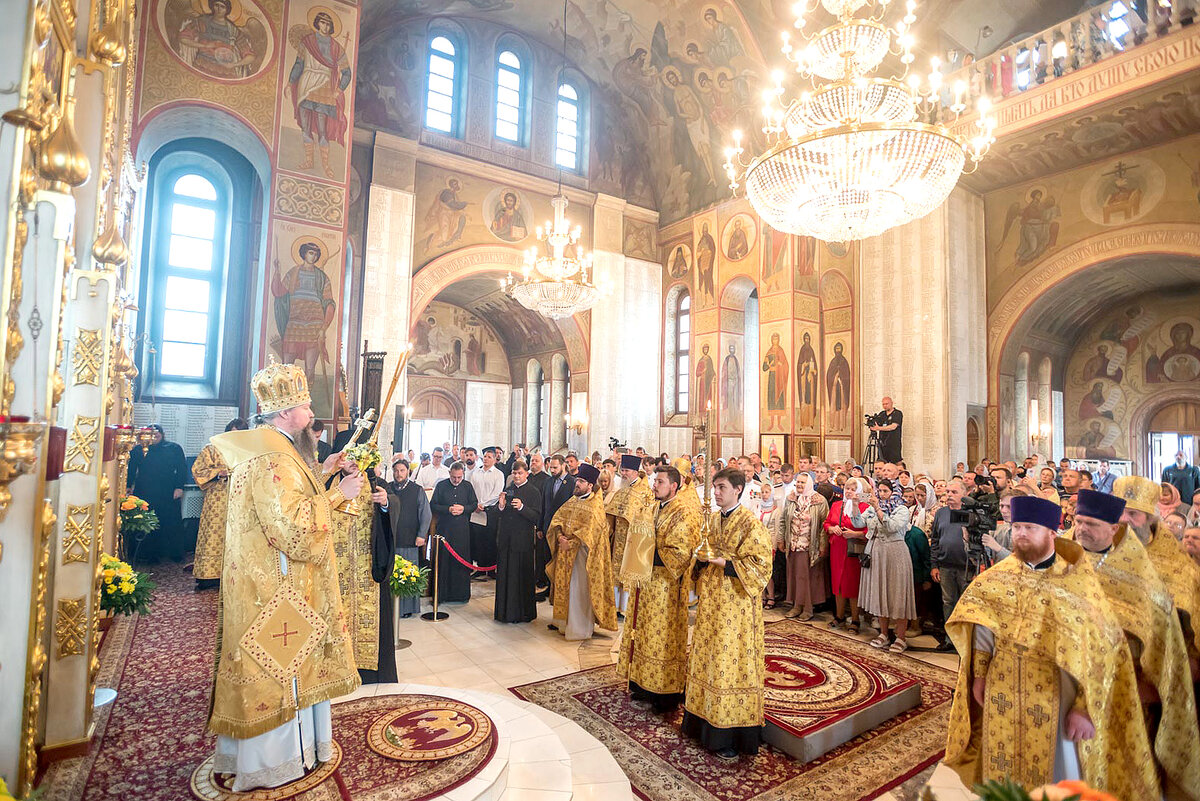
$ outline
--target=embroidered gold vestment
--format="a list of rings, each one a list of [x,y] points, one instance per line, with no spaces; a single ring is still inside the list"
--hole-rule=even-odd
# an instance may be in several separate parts
[[[617,630],[617,625],[613,574],[609,546],[608,527],[603,500],[599,493],[594,492],[584,499],[574,495],[555,513],[546,536],[553,556],[546,569],[553,578],[553,617],[559,620],[568,620],[571,578],[576,555],[581,545],[586,545],[588,549],[586,561],[591,605],[596,624],[604,629]],[[560,546],[558,539],[560,535],[570,540],[566,546]]]
[[[1194,656],[1200,656],[1200,569],[1182,549],[1174,535],[1161,521],[1157,526],[1150,543],[1145,547],[1151,562],[1169,590],[1184,627],[1190,653]]]
[[[957,771],[968,788],[984,780],[1011,777],[1024,786],[1033,787],[1052,782],[1061,710],[1059,671],[1065,672],[1078,684],[1074,708],[1085,710],[1096,728],[1096,736],[1077,745],[1083,780],[1126,801],[1158,801],[1158,781],[1139,702],[1133,660],[1115,614],[1080,545],[1061,538],[1054,542],[1058,559],[1047,569],[1036,571],[1011,555],[970,582],[945,627],[961,657],[956,693],[951,708],[945,763]],[[974,628],[983,625],[995,635],[995,652],[990,655],[974,651]],[[972,700],[972,679],[977,676],[986,677],[985,702],[982,711]]]
[[[242,740],[256,736],[292,720],[298,710],[351,692],[360,684],[343,611],[333,550],[333,505],[343,500],[337,486],[327,492],[287,438],[274,428],[262,427],[248,431],[230,431],[210,440],[231,467],[225,557],[222,574],[218,664],[208,730]],[[293,698],[293,682],[298,683],[299,697]]]
[[[630,525],[638,522],[639,516],[647,525],[651,522],[655,501],[649,478],[639,478],[635,483],[621,487],[612,497],[605,506],[605,512],[609,519],[612,548],[612,563],[614,572],[619,574],[623,563]]]
[[[710,544],[718,555],[732,563],[737,577],[728,576],[723,568],[698,562],[699,575],[696,584],[698,603],[688,664],[685,708],[715,727],[726,728],[757,726],[763,723],[765,660],[764,632],[761,595],[771,575],[773,545],[771,536],[756,515],[740,504],[726,519],[718,512],[711,514]]]
[[[1169,591],[1155,570],[1140,540],[1125,526],[1121,526],[1108,553],[1085,552],[1128,640],[1140,676],[1155,687],[1161,700],[1161,715],[1153,741],[1154,755],[1173,788],[1194,801],[1200,800],[1200,733],[1197,729],[1196,714],[1185,639]]]
[[[215,446],[209,444],[202,449],[193,462],[192,473],[197,484],[205,494],[199,525],[193,570],[193,577],[199,580],[220,579],[222,571],[225,539],[226,509],[228,498],[228,482],[220,477],[219,472],[228,469]]]
[[[379,585],[372,579],[372,529],[375,506],[371,499],[371,484],[365,480],[356,503],[358,515],[334,514],[334,550],[343,608],[352,642],[356,666],[360,669],[377,670],[379,657],[379,632],[380,620]]]
[[[618,663],[618,674],[650,692],[667,694],[683,692],[687,675],[689,572],[693,552],[699,543],[700,516],[697,509],[689,503],[682,493],[678,494],[660,508],[654,503],[654,552],[651,557],[654,566],[650,581],[635,590],[630,612],[624,625]]]

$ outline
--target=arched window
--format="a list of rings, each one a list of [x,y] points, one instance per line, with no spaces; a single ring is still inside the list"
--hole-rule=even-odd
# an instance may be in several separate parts
[[[425,126],[432,130],[454,135],[458,127],[458,112],[461,84],[460,76],[461,58],[455,45],[447,36],[439,34],[430,39],[429,50]]]
[[[139,387],[140,396],[238,402],[245,386],[248,351],[243,334],[250,311],[249,264],[259,246],[248,233],[257,222],[255,198],[261,199],[261,185],[252,166],[237,152],[222,144],[200,138],[179,140],[160,149],[151,160],[147,195],[139,302],[142,312],[138,315],[139,365],[144,375]]]
[[[690,382],[689,378],[690,352],[690,295],[684,291],[679,297],[675,318],[676,380],[676,394],[675,409],[677,413],[687,413],[689,409],[689,392]]]
[[[164,184],[165,194],[160,203],[154,268],[156,273],[155,311],[151,338],[159,344],[158,376],[174,381],[213,382],[216,370],[218,321],[228,236],[228,196],[223,181],[220,193],[215,183],[220,179],[191,168],[183,168],[174,172]]]
[[[514,143],[523,142],[525,126],[525,107],[526,77],[520,58],[511,50],[505,50],[499,54],[497,61],[497,83],[495,117],[495,137]]]
[[[580,167],[581,107],[579,92],[572,84],[563,82],[558,87],[555,163],[564,169],[578,171]]]

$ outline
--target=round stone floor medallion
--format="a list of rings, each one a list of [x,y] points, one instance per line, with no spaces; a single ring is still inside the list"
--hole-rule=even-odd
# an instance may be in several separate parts
[[[194,796],[202,801],[285,801],[307,793],[322,790],[321,786],[335,772],[342,760],[342,750],[336,741],[331,744],[332,752],[330,760],[321,764],[301,778],[280,787],[236,792],[213,772],[213,757],[209,757],[194,771],[189,786]],[[329,799],[340,798],[335,783],[330,783],[331,792]],[[320,799],[325,794],[319,793],[306,795],[306,801]]]
[[[372,723],[367,733],[367,745],[374,751],[383,756],[402,761],[426,761],[447,759],[470,751],[489,741],[492,733],[492,721],[484,712],[468,704],[450,699],[425,697],[400,704],[381,715]]]

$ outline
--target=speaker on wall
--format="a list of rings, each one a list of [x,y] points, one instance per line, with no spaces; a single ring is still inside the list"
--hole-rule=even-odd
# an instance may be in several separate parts
[[[408,412],[408,407],[402,404],[395,407],[394,426],[392,449],[392,453],[398,453],[402,451],[404,447],[404,435]]]

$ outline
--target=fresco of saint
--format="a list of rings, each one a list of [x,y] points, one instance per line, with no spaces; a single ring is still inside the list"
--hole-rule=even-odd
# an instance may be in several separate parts
[[[277,332],[277,339],[273,341],[283,363],[303,362],[307,374],[313,377],[319,360],[327,364],[329,360],[326,344],[326,333],[336,314],[336,303],[333,293],[333,285],[322,267],[328,259],[323,257],[323,243],[312,237],[299,237],[293,245],[293,252],[296,262],[285,274],[281,274],[278,256],[274,260],[271,283]]]
[[[324,173],[329,178],[336,177],[330,165],[329,149],[331,141],[345,146],[345,133],[348,127],[345,91],[351,81],[351,66],[344,48],[335,38],[340,33],[341,21],[335,12],[316,6],[310,13],[311,31],[304,32],[303,26],[294,26],[291,38],[297,50],[297,56],[289,74],[287,91],[291,96],[294,115],[303,137],[304,158],[298,169],[308,170],[314,167],[314,150],[319,147]]]

